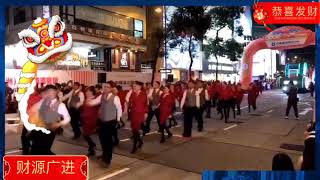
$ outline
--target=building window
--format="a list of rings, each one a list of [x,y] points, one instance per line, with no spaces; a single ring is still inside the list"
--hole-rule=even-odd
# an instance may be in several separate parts
[[[27,20],[26,9],[23,7],[17,7],[19,8],[14,8],[14,25],[15,25],[26,22]]]
[[[134,19],[134,37],[139,38],[143,38],[143,21],[141,20]]]
[[[63,21],[73,24],[74,23],[75,11],[75,7],[73,6],[60,6],[59,9],[60,13],[60,17],[61,17]]]

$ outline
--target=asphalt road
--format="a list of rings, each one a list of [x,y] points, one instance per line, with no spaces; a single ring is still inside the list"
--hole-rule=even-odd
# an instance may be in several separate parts
[[[246,97],[242,105],[242,114],[235,119],[231,118],[232,122],[226,124],[217,116],[216,111],[212,108],[212,118],[205,119],[204,132],[199,133],[196,129],[196,122],[194,122],[193,134],[191,139],[186,139],[181,137],[182,131],[182,123],[180,118],[178,127],[172,129],[174,136],[164,144],[159,144],[160,136],[157,132],[157,124],[153,121],[152,128],[152,132],[143,139],[145,143],[142,149],[134,155],[130,154],[132,143],[130,139],[131,134],[129,128],[125,128],[119,131],[119,136],[121,140],[119,147],[114,148],[114,156],[110,168],[102,168],[95,157],[90,159],[90,170],[89,175],[92,180],[114,179],[129,180],[139,180],[143,179],[154,180],[163,179],[174,180],[178,179],[186,180],[201,179],[201,172],[206,169],[217,170],[271,170],[272,158],[277,152],[287,152],[296,165],[298,157],[302,154],[306,124],[312,119],[314,99],[307,94],[300,94],[300,101],[298,107],[300,115],[300,120],[295,120],[292,109],[289,119],[285,119],[285,112],[287,96],[277,89],[272,91],[265,91],[258,99],[257,103],[258,109],[254,112],[248,113]],[[87,145],[83,139],[75,140],[71,140],[72,134],[69,127],[63,135],[57,137],[52,150],[57,154],[87,154]],[[20,142],[18,134],[11,133],[6,136],[6,154],[20,154]],[[97,156],[101,154],[101,148],[98,146]],[[94,135],[94,139],[98,144],[98,138]],[[129,122],[125,125],[129,127]]]

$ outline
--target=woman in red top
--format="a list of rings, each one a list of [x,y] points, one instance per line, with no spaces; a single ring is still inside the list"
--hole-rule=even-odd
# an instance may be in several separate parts
[[[237,114],[240,115],[241,115],[241,111],[240,106],[242,102],[244,94],[244,92],[241,87],[241,85],[239,82],[236,87],[236,98]]]
[[[259,90],[256,85],[255,86],[252,82],[249,86],[248,93],[248,108],[250,113],[251,109],[251,105],[254,111],[257,109],[257,105],[256,104],[257,98],[259,95]]]
[[[169,128],[173,126],[177,126],[178,123],[177,122],[174,116],[174,111],[175,113],[176,107],[175,102],[178,101],[178,94],[176,93],[175,86],[174,84],[170,84],[169,92],[173,99],[172,113],[170,118],[169,119]]]
[[[251,106],[252,106],[254,111],[256,110],[256,100],[259,94],[259,89],[252,83],[250,83],[248,91],[248,109],[249,113],[251,110]]]
[[[140,130],[143,124],[143,123],[147,117],[148,111],[148,105],[147,94],[142,90],[143,84],[144,83],[136,81],[133,86],[133,90],[129,100],[128,107],[129,116],[131,121],[131,127],[133,135],[133,141],[134,139],[133,148],[131,152],[131,153],[135,153],[137,149],[138,148],[136,147],[141,148],[143,144],[143,140],[141,139],[139,130]]]
[[[160,143],[166,142],[165,141],[165,137],[164,132],[165,130],[168,134],[168,138],[172,137],[172,133],[169,130],[169,128],[166,123],[169,117],[172,116],[172,110],[174,106],[174,98],[169,89],[171,87],[168,85],[164,87],[163,92],[160,99],[160,124],[161,138]]]
[[[90,136],[94,133],[96,132],[96,128],[98,117],[98,112],[99,108],[96,106],[90,106],[89,103],[93,100],[94,100],[96,95],[95,88],[92,86],[90,86],[85,92],[85,98],[86,98],[81,112],[81,116],[83,132],[84,139],[87,141],[89,147],[87,156],[94,156],[95,154],[95,149],[96,145],[94,141],[92,140]]]

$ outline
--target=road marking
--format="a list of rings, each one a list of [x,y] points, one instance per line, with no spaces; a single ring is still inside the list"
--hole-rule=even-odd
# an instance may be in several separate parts
[[[177,137],[182,138],[184,137],[181,135],[173,135],[173,137]]]
[[[130,138],[128,138],[120,140],[120,142],[123,142],[130,141]]]
[[[235,124],[233,125],[228,127],[224,129],[225,131],[235,127],[237,127],[237,125]]]
[[[152,131],[154,132],[150,132],[145,135],[159,134],[161,134],[157,131]],[[130,138],[125,138],[127,139],[121,139],[120,142],[123,142],[130,141]],[[177,128],[182,126],[180,125],[178,125],[171,128]],[[128,128],[123,128],[121,129],[125,129],[132,130]],[[175,136],[174,134],[173,136]]]
[[[308,102],[302,102],[299,104],[303,105],[302,104],[309,106],[310,106],[312,105]]]
[[[11,150],[13,151],[9,151],[4,154],[13,154],[18,152],[22,152],[22,150]]]
[[[299,115],[306,115],[308,112],[313,110],[313,109],[309,107],[310,108],[305,108],[301,113],[300,111]]]
[[[98,179],[95,180],[105,180],[120,174],[125,172],[131,169],[129,168],[125,168],[120,170],[119,170],[107,175],[102,177]]]
[[[240,109],[244,109],[249,107],[247,106],[243,106],[245,107],[241,107]]]
[[[273,112],[273,110],[269,110],[269,111],[266,112],[269,113]]]

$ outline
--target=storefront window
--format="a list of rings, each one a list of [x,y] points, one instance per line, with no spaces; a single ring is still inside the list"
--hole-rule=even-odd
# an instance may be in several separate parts
[[[143,22],[144,21],[135,19],[134,22],[134,37],[141,38],[143,38]]]

